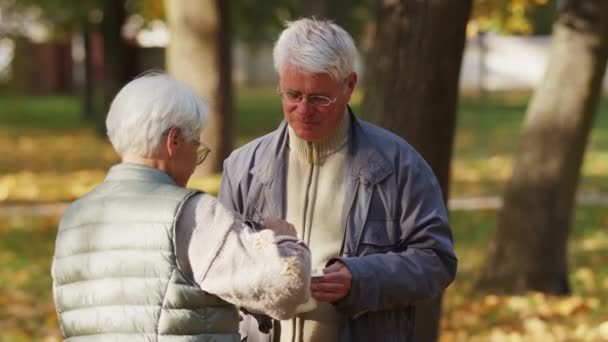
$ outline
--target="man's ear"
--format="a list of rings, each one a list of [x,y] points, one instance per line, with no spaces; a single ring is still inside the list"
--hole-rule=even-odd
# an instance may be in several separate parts
[[[176,127],[172,127],[169,131],[166,141],[166,148],[168,152],[169,156],[174,156],[177,152],[177,150],[182,146],[181,132],[180,128]]]
[[[347,101],[349,101],[354,91],[357,82],[358,76],[356,72],[352,72],[347,78],[346,81],[346,85]]]
[[[347,86],[351,94],[353,92],[357,82],[358,78],[358,76],[356,72],[353,72],[348,76],[347,81]]]

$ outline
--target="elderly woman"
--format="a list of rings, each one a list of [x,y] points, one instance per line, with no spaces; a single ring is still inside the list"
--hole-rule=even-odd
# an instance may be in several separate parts
[[[123,162],[111,168],[104,182],[75,202],[66,210],[60,222],[52,268],[54,299],[63,336],[71,341],[123,340],[128,341],[210,341],[239,341],[238,327],[239,317],[236,306],[282,319],[293,316],[296,307],[309,297],[310,254],[307,247],[296,238],[293,226],[279,219],[268,219],[256,229],[225,208],[213,196],[185,187],[196,166],[204,161],[208,151],[198,138],[208,118],[206,106],[190,88],[162,74],[152,74],[131,81],[115,97],[108,114],[106,123],[109,139]]]

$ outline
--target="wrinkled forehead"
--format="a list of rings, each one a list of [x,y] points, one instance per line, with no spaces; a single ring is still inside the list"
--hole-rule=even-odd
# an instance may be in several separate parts
[[[318,65],[314,67],[304,64],[300,64],[292,60],[284,65],[279,73],[279,78],[281,78],[287,73],[291,74],[295,73],[304,74],[315,76],[325,75],[332,79],[337,80],[341,78],[337,76],[338,74],[336,69],[331,65]]]
[[[327,73],[312,73],[296,67],[286,67],[280,76],[279,84],[282,89],[287,90],[295,90],[304,93],[332,93],[341,83],[335,80]]]

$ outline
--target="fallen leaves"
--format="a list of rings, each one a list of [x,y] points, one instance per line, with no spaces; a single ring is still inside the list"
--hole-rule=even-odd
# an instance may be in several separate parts
[[[597,290],[596,283],[597,283],[595,273],[588,267],[583,267],[576,270],[573,275],[573,280],[579,282],[581,287],[588,292],[594,292]]]
[[[583,251],[588,252],[592,252],[599,251],[603,249],[608,249],[608,232],[600,230],[595,232],[591,236],[584,238],[579,246]]]
[[[24,171],[0,176],[0,201],[14,201],[37,202],[63,201],[72,200],[83,195],[104,180],[107,170],[94,169],[92,170],[84,170],[69,172],[58,172],[52,171],[33,173],[28,171]]]
[[[479,157],[456,156],[452,161],[451,180],[454,186],[452,191],[453,195],[484,195],[500,193],[505,183],[510,179],[513,168],[513,154],[503,154],[483,155]],[[581,181],[580,188],[585,193],[594,193],[604,189],[606,183],[598,180],[604,178],[608,175],[608,152],[595,149],[587,152],[584,161],[581,172]]]
[[[459,266],[456,281],[447,289],[443,298],[443,304],[441,328],[441,342],[496,341],[608,341],[608,270],[606,262],[608,258],[608,217],[604,206],[582,206],[577,208],[570,239],[568,261],[570,269],[569,276],[573,294],[569,296],[551,296],[536,292],[531,292],[524,295],[510,296],[479,293],[475,291],[474,283],[477,273],[484,261],[487,244],[497,213],[496,211],[461,211],[452,213],[451,220],[454,226],[455,245],[459,259]]]
[[[26,171],[10,174],[0,176],[0,201],[39,202],[71,201],[85,194],[104,180],[108,170],[100,169],[91,169],[68,172],[53,172],[55,171],[33,173]],[[218,174],[207,177],[193,176],[188,184],[189,187],[200,189],[212,194],[218,194],[222,174]]]
[[[471,297],[468,303],[459,307],[450,308],[444,313],[443,324],[442,341],[567,341],[571,340],[594,341],[608,339],[608,321],[604,321],[594,324],[592,318],[601,307],[599,299],[594,297],[583,297],[575,295],[566,297],[558,297],[545,295],[541,293],[531,293],[521,296],[504,296],[490,295],[478,297]]]
[[[0,341],[57,341],[60,337],[54,307],[51,296],[51,289],[50,266],[53,249],[57,216],[51,220],[39,218],[24,217],[18,220],[10,219],[0,215],[0,283]]]

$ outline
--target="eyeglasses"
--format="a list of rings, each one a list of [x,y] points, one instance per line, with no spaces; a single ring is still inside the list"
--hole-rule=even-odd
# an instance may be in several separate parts
[[[276,93],[280,96],[285,99],[289,102],[293,104],[297,104],[304,99],[311,105],[324,107],[328,106],[332,104],[336,101],[337,97],[331,98],[321,95],[305,95],[300,92],[291,90],[283,91],[278,87]]]
[[[211,151],[209,147],[208,147],[203,143],[199,140],[197,139],[195,140],[199,145],[199,146],[196,152],[197,154],[197,160],[196,165],[199,165],[203,163],[208,156]]]
[[[199,146],[196,151],[197,157],[196,165],[199,165],[203,163],[206,159],[211,151],[211,149],[198,139],[194,139],[193,141],[197,143]],[[170,131],[174,126],[172,126],[163,131],[162,135],[164,136],[168,135]]]

